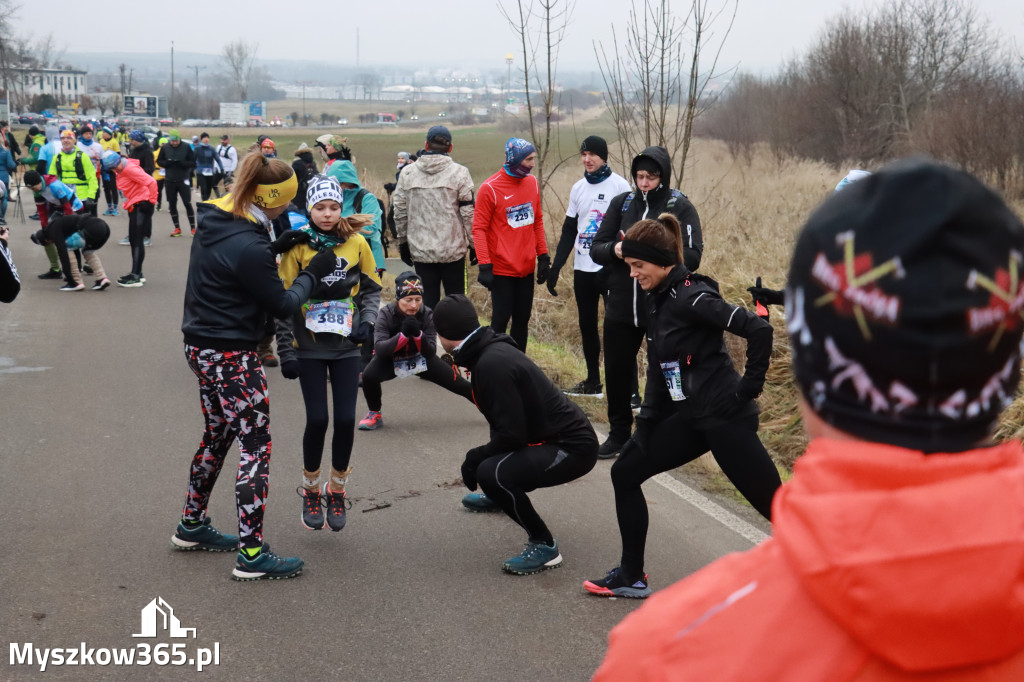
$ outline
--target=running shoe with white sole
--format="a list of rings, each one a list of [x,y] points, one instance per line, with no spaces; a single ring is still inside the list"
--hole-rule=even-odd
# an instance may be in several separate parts
[[[319,489],[310,490],[300,486],[297,491],[302,500],[302,511],[300,517],[302,525],[309,530],[319,530],[323,528],[325,522],[322,498]]]
[[[521,554],[507,559],[502,566],[505,571],[516,575],[528,575],[555,568],[562,564],[563,560],[556,543],[552,546],[540,543],[527,542]]]
[[[346,506],[347,500],[344,492],[338,493],[329,490],[329,481],[323,484],[322,494],[326,511],[326,517],[327,523],[331,530],[336,532],[340,531],[345,527],[347,519],[346,510]]]
[[[240,581],[271,580],[292,578],[300,575],[305,564],[299,557],[281,557],[272,552],[268,544],[264,544],[256,557],[250,559],[242,552],[238,553],[235,567],[232,573],[233,579]]]
[[[91,288],[92,290],[97,291],[101,291],[106,289],[111,286],[111,282],[108,278],[104,277],[103,279],[97,280]]]
[[[141,287],[145,284],[145,279],[139,275],[132,273],[130,273],[119,278],[117,281],[118,286],[129,288],[134,288]]]
[[[624,576],[619,566],[609,570],[605,577],[601,579],[584,581],[583,586],[586,591],[597,596],[611,597],[615,596],[628,598],[641,599],[648,597],[652,592],[648,583],[648,578],[646,574],[640,579],[631,581]]]
[[[208,516],[196,527],[191,529],[185,526],[183,522],[179,522],[177,529],[171,539],[172,544],[175,548],[186,551],[201,550],[217,552],[224,551],[236,551],[238,547],[238,536],[223,534],[211,525],[211,520]]]
[[[129,237],[125,237],[118,242],[119,245],[129,245],[130,247],[130,239]]]
[[[598,381],[590,381],[584,380],[574,386],[563,391],[567,396],[582,397],[589,397],[597,399],[601,399],[604,397],[602,384]]]
[[[370,410],[363,419],[359,422],[358,426],[359,430],[369,431],[379,429],[382,425],[382,412]]]
[[[58,291],[67,292],[75,292],[84,290],[85,287],[84,284],[78,283],[68,283],[61,287]]]

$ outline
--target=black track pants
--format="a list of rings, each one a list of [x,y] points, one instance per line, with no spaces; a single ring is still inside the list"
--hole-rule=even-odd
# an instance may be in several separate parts
[[[375,356],[363,371],[363,392],[369,410],[380,412],[382,408],[382,382],[396,378],[392,357],[385,358]],[[427,358],[427,370],[416,376],[432,382],[471,401],[472,401],[472,387],[469,381],[457,374],[453,368],[435,356]]]
[[[445,295],[460,294],[465,294],[466,276],[465,258],[448,263],[415,263],[414,269],[423,281],[424,288],[423,303],[431,309],[435,308],[441,297],[440,292],[443,284]]]
[[[524,354],[526,353],[529,323],[534,295],[534,274],[523,277],[512,277],[495,275],[491,289],[492,307],[491,327],[498,333],[504,334],[511,320],[511,327],[509,334]]]
[[[333,404],[334,430],[332,440],[332,465],[338,472],[348,468],[354,437],[356,400],[358,392],[358,374],[362,363],[358,355],[338,360],[323,360],[299,358],[299,379],[306,412],[306,424],[303,437],[303,460],[306,471],[317,471],[321,465],[325,438],[330,419],[327,401],[327,376],[329,372]]]

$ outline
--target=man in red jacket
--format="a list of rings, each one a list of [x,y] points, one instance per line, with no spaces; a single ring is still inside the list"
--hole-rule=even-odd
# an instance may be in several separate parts
[[[546,282],[550,264],[544,229],[538,180],[531,173],[536,161],[536,153],[532,144],[520,138],[510,138],[506,144],[506,162],[500,170],[483,182],[477,195],[472,232],[479,265],[478,281],[492,293],[492,314],[491,327],[500,334],[505,333],[511,319],[510,336],[525,354],[534,292],[535,260],[537,284]]]
[[[805,427],[812,440],[773,502],[773,537],[747,553],[730,555],[658,594],[611,632],[610,647],[596,680],[1020,680],[1024,678],[1024,455],[1020,441],[991,444],[1001,411],[1013,402],[1020,376],[1024,281],[1019,276],[1024,249],[1024,226],[1001,199],[968,174],[925,160],[896,163],[838,192],[811,216],[797,241],[786,288],[787,320]]]

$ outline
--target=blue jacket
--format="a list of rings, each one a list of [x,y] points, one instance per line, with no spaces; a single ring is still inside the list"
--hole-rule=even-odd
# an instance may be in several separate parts
[[[223,166],[214,148],[207,143],[200,143],[194,147],[195,160],[197,173],[199,175],[206,175],[203,170],[212,170],[216,167],[218,172],[223,172]]]
[[[8,149],[0,147],[0,179],[4,184],[8,191],[10,190],[10,173],[16,170],[17,166],[13,157]]]
[[[376,196],[370,192],[365,192],[360,207],[355,206],[356,197],[363,188],[359,180],[357,171],[353,163],[347,160],[336,160],[329,165],[327,175],[334,178],[340,183],[349,183],[356,186],[351,189],[343,189],[343,197],[342,218],[358,213],[373,215],[373,223],[365,228],[372,232],[363,235],[371,247],[377,269],[382,270],[386,269],[385,257],[381,238],[382,220],[382,212]]]

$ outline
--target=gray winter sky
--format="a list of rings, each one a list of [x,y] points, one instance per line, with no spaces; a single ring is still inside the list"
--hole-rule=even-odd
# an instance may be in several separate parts
[[[171,3],[135,3],[114,22],[129,21],[131,30],[104,31],[111,19],[97,19],[96,30],[88,29],[78,20],[69,25],[40,22],[38,14],[22,8],[15,24],[20,34],[42,37],[41,27],[53,26],[59,45],[71,52],[94,52],[100,43],[115,52],[169,52],[171,40],[179,51],[217,54],[224,43],[242,38],[259,43],[259,58],[268,59],[298,58],[355,64],[356,58],[356,32],[359,28],[361,65],[461,64],[479,69],[504,68],[505,53],[517,51],[516,39],[492,0],[391,0],[336,3],[296,3],[279,0],[249,0],[245,2],[214,2],[195,0],[176,0]],[[752,72],[769,72],[811,44],[829,18],[837,15],[844,7],[859,8],[877,5],[879,0],[740,0],[735,24],[723,51],[723,64]],[[609,48],[612,41],[611,25],[625,26],[630,0],[577,0],[560,60],[561,68],[584,70],[595,68],[593,42],[600,39]],[[1024,55],[1024,4],[1019,0],[975,0],[975,7]],[[81,16],[82,4],[77,0],[48,0],[45,12],[48,16]],[[722,17],[716,29],[724,32],[728,17]],[[681,11],[686,0],[675,0],[674,6]]]

